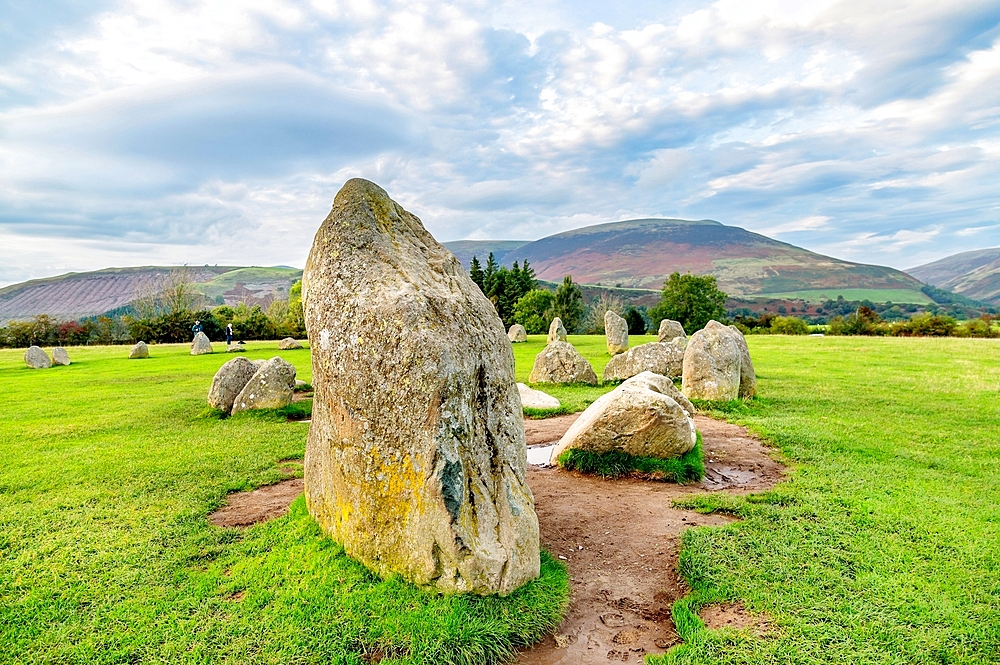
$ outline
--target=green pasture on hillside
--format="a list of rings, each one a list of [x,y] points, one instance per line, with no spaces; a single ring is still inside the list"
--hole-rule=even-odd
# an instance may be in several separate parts
[[[306,426],[265,414],[217,420],[201,416],[208,382],[225,355],[189,357],[185,347],[153,346],[149,361],[126,361],[123,347],[70,349],[74,366],[41,371],[24,370],[20,351],[0,351],[0,456],[0,662],[142,662],[303,663],[488,662],[518,641],[546,631],[566,589],[563,571],[546,558],[544,578],[506,600],[436,597],[395,580],[380,581],[346,558],[336,544],[322,537],[299,499],[289,516],[240,532],[211,527],[204,518],[229,492],[279,480],[279,460],[302,458]],[[693,496],[685,503],[696,510],[729,512],[742,519],[722,528],[693,528],[684,534],[680,567],[693,592],[674,606],[674,618],[684,643],[654,663],[1000,664],[1000,340],[895,338],[749,336],[761,396],[753,401],[708,406],[716,415],[744,424],[778,449],[792,467],[788,480],[771,491],[742,499],[719,493]],[[700,605],[733,600],[768,619],[764,633],[705,630],[697,616]],[[572,386],[547,389],[575,410],[596,399],[607,387]],[[600,372],[607,360],[603,337],[569,337]],[[544,335],[514,347],[518,379],[525,381]],[[280,352],[309,381],[307,350]],[[275,355],[274,343],[251,343],[250,358]]]
[[[759,294],[751,296],[757,298],[792,299],[799,299],[815,303],[824,302],[828,300],[836,300],[838,296],[843,296],[845,300],[854,301],[867,300],[880,303],[889,302],[904,304],[930,304],[934,301],[918,289],[817,289],[790,292]]]

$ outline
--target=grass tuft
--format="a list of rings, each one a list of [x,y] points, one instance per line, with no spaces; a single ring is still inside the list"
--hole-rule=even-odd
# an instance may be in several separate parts
[[[597,453],[575,449],[566,450],[557,459],[558,465],[567,470],[575,470],[608,478],[615,478],[625,476],[637,476],[645,479],[681,483],[701,480],[704,475],[704,460],[701,436],[698,432],[696,446],[686,453],[676,458],[664,459],[632,455],[621,451],[612,451],[604,453]]]

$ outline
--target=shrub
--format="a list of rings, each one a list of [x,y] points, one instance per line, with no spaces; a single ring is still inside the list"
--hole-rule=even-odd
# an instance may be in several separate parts
[[[770,325],[771,332],[775,334],[792,335],[805,335],[809,333],[809,326],[805,321],[796,317],[779,316],[772,319]]]
[[[657,328],[663,319],[672,319],[680,322],[688,334],[704,328],[711,319],[722,320],[725,316],[725,308],[726,294],[718,289],[715,276],[710,275],[698,276],[673,272],[664,284],[660,303],[649,311],[653,329]]]

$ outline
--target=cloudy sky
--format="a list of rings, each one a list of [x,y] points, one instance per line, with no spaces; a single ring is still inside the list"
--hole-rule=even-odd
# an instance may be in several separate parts
[[[586,0],[431,3],[345,0],[144,1],[0,0],[0,285],[73,270],[149,264],[303,265],[311,240],[343,181],[356,175],[373,179],[420,218],[438,239],[532,239],[588,224],[647,216],[717,219],[842,258],[905,268],[958,251],[1000,245],[1000,3],[994,0],[908,2],[836,1],[604,2]]]

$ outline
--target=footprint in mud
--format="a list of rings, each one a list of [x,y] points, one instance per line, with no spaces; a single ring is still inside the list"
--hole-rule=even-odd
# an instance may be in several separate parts
[[[609,613],[600,615],[600,619],[603,624],[611,628],[619,628],[625,626],[626,622],[622,614],[615,613]]]
[[[639,640],[643,634],[649,631],[647,626],[642,625],[620,631],[613,636],[612,641],[616,644],[624,645],[633,644]]]

